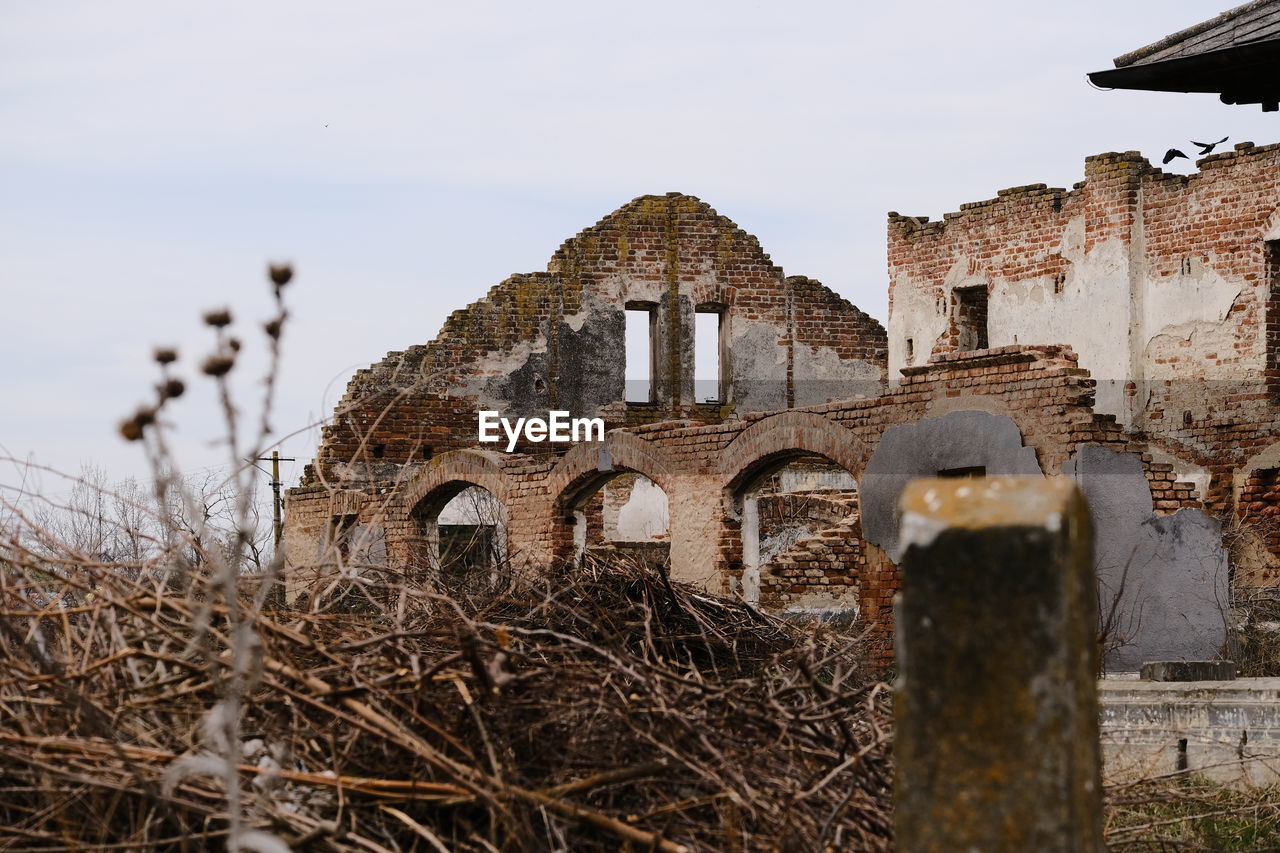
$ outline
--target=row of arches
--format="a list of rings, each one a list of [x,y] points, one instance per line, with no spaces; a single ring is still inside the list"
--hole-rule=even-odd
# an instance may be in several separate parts
[[[869,431],[866,417],[844,420],[843,413],[782,412],[746,424],[611,432],[601,442],[576,446],[560,457],[509,455],[471,448],[443,453],[396,494],[387,523],[388,551],[437,567],[453,583],[484,578],[504,561],[536,567],[581,560],[598,549],[666,563],[673,578],[742,597],[768,607],[858,617],[867,627],[867,642],[887,659],[892,630],[892,601],[900,579],[896,508],[901,490],[916,476],[1073,476],[1090,498],[1121,503],[1095,520],[1101,538],[1128,553],[1136,543],[1151,553],[1152,572],[1181,571],[1189,558],[1171,546],[1177,539],[1212,527],[1204,517],[1163,520],[1152,514],[1171,510],[1154,504],[1152,486],[1172,479],[1141,454],[1146,445],[1124,449],[1077,439],[1070,429],[1054,429],[1055,422],[998,410],[995,404],[949,398],[946,406],[927,405],[914,419]],[[1163,501],[1177,503],[1188,490],[1159,485]],[[1258,473],[1258,490],[1280,491],[1280,477],[1266,478]],[[1206,540],[1201,543],[1215,561],[1222,546]],[[1202,591],[1187,579],[1186,596]]]
[[[682,564],[696,563],[705,574],[716,574],[724,587],[756,602],[762,596],[762,573],[770,563],[815,545],[811,540],[824,529],[857,519],[858,481],[868,453],[850,430],[827,418],[809,413],[782,413],[751,424],[701,469],[674,471],[673,453],[630,432],[614,431],[604,442],[574,446],[531,487],[529,473],[512,457],[483,450],[459,450],[443,454],[404,491],[404,503],[417,536],[414,557],[455,576],[482,574],[500,561],[527,555],[534,562],[577,560],[597,552],[622,553],[637,560],[670,563],[677,578]],[[829,568],[845,600],[842,608],[856,607],[856,578],[846,559]],[[672,559],[672,548],[699,551],[700,560]],[[681,579],[710,580],[686,575]]]

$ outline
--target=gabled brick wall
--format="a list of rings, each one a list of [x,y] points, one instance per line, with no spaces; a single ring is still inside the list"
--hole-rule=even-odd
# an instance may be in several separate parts
[[[316,462],[307,469],[301,486],[383,487],[412,474],[436,454],[476,444],[476,411],[488,407],[512,418],[568,409],[575,417],[603,417],[610,428],[676,418],[716,421],[728,415],[878,391],[885,379],[886,335],[879,323],[819,283],[801,276],[787,278],[753,237],[695,197],[674,194],[639,197],[566,242],[554,254],[545,272],[513,276],[490,290],[485,297],[451,314],[434,341],[395,352],[354,376],[323,435]],[[694,312],[709,307],[724,312],[724,346],[730,389],[725,405],[700,405],[694,401],[692,331]],[[624,404],[624,308],[634,304],[647,304],[657,314],[653,405]],[[529,445],[524,452],[548,451],[547,445]]]

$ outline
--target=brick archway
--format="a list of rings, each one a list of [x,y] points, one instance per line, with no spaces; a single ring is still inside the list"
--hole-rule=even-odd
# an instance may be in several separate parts
[[[478,486],[489,492],[504,506],[508,505],[510,490],[509,479],[496,455],[487,451],[465,449],[448,452],[434,458],[429,466],[404,489],[404,505],[410,517],[422,510],[439,510],[456,494],[469,486]]]
[[[589,497],[608,481],[624,472],[634,472],[648,478],[669,496],[674,474],[661,448],[631,433],[616,430],[606,434],[604,442],[577,445],[569,450],[547,477],[546,496],[551,513],[551,533],[550,546],[552,558],[566,558],[572,555],[581,556],[587,544],[587,515],[581,504],[583,498]]]
[[[441,548],[438,529],[438,518],[449,502],[470,487],[480,487],[496,500],[500,508],[494,524],[496,530],[486,542],[485,547],[490,564],[504,563],[509,553],[507,523],[511,490],[508,477],[498,456],[488,451],[461,449],[444,453],[437,457],[403,489],[403,524],[393,546],[406,565],[419,569],[430,568],[433,572],[441,569]]]
[[[585,490],[594,480],[606,480],[626,469],[641,474],[651,480],[666,492],[670,491],[672,471],[661,448],[631,433],[616,430],[607,434],[603,443],[578,444],[569,450],[551,472],[547,480],[547,494],[556,507]]]
[[[775,605],[782,604],[779,594],[798,602],[803,596],[795,580],[763,573],[759,560],[759,518],[750,486],[764,476],[798,458],[819,456],[847,471],[859,482],[871,452],[851,431],[830,419],[811,412],[784,412],[761,419],[742,432],[727,447],[720,458],[722,517],[720,536],[721,572],[738,581],[749,600],[769,601]],[[861,564],[860,546],[855,543],[842,543],[840,547],[825,555],[832,569],[821,588],[828,591],[853,587],[852,596],[857,597]],[[860,528],[855,520],[848,529],[848,535],[860,542]]]
[[[757,421],[733,439],[720,457],[719,467],[725,489],[733,493],[770,466],[801,454],[814,454],[822,456],[845,469],[857,480],[861,478],[871,452],[850,430],[821,415],[803,412],[783,412]]]

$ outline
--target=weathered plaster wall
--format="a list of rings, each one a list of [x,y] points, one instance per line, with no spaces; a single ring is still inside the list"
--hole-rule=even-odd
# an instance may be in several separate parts
[[[1063,467],[1063,474],[1076,479],[1088,503],[1094,529],[1095,560],[1104,624],[1109,626],[1105,665],[1111,671],[1137,671],[1146,661],[1215,659],[1224,651],[1229,607],[1227,554],[1223,545],[1220,523],[1197,508],[1184,508],[1166,515],[1156,513],[1143,460],[1139,456],[1102,447],[1084,445]]]
[[[1125,423],[1164,430],[1148,418],[1148,384],[1172,380],[1258,380],[1266,366],[1266,309],[1272,286],[1265,248],[1280,202],[1280,146],[1255,147],[1245,142],[1232,151],[1200,160],[1201,172],[1188,177],[1163,173],[1135,152],[1088,157],[1083,181],[1070,191],[1031,185],[1001,191],[995,199],[965,205],[939,222],[891,214],[889,225],[890,307],[889,376],[905,365],[923,363],[932,354],[956,351],[955,289],[978,286],[989,290],[989,345],[1060,343],[1071,345],[1098,383],[1098,410],[1114,413]],[[1203,403],[1203,388],[1190,395]]]
[[[987,475],[1038,476],[1042,474],[1034,447],[1025,447],[1017,424],[1010,417],[978,411],[956,411],[941,417],[925,418],[913,423],[890,427],[883,435],[868,463],[862,488],[862,525],[866,539],[879,547],[896,562],[900,558],[898,506],[899,499],[908,482],[921,477],[933,477],[949,469],[982,467]]]
[[[1108,783],[1119,784],[1184,770],[1236,788],[1274,785],[1280,781],[1280,678],[1247,678],[1230,681],[1169,683],[1107,678],[1099,683],[1104,777]]]
[[[987,331],[990,345],[1061,343],[1071,346],[1096,381],[1095,410],[1115,415],[1122,425],[1144,434],[1157,458],[1174,466],[1180,479],[1193,484],[1213,516],[1231,521],[1240,584],[1280,583],[1280,547],[1265,544],[1280,512],[1280,494],[1242,484],[1249,460],[1280,441],[1280,224],[1280,145],[1240,144],[1232,150],[1198,160],[1199,171],[1189,176],[1166,174],[1133,151],[1087,158],[1084,179],[1069,191],[1034,185],[1003,190],[994,199],[965,205],[938,221],[890,214],[888,232],[890,284],[889,363],[891,381],[902,367],[957,352],[961,337],[957,288],[985,288],[989,298]]]

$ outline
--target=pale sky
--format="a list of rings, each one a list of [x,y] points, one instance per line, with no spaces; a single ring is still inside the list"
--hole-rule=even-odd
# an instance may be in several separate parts
[[[1153,160],[1194,138],[1280,142],[1280,118],[1253,107],[1224,107],[1215,96],[1095,91],[1084,73],[1110,67],[1112,58],[1223,11],[1232,0],[1024,2],[645,2],[231,2],[205,3],[0,0],[0,305],[7,322],[1,340],[0,452],[73,472],[92,462],[115,478],[146,473],[139,449],[118,439],[115,424],[148,396],[154,344],[178,344],[188,380],[209,344],[198,314],[229,304],[253,353],[261,347],[256,325],[267,315],[265,264],[288,259],[297,266],[275,427],[285,434],[328,416],[352,371],[435,335],[446,316],[512,273],[542,270],[561,242],[638,195],[676,190],[697,195],[755,235],[787,273],[815,277],[885,322],[885,213],[939,216],[1006,187],[1038,182],[1067,187],[1081,179],[1086,155],[1137,148]],[[197,385],[175,410],[179,456],[189,470],[223,461],[211,392]],[[284,455],[310,459],[317,437],[306,431],[283,442]]]

